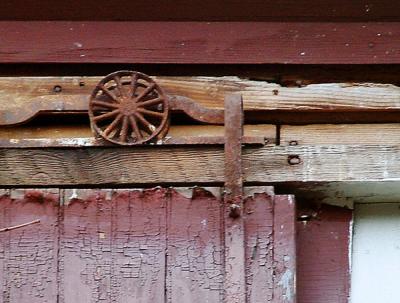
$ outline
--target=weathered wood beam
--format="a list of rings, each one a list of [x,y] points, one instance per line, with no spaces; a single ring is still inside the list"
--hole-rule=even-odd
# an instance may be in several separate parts
[[[176,1],[172,2],[165,0],[155,0],[151,2],[143,1],[120,1],[118,6],[106,0],[90,0],[82,1],[74,0],[67,2],[62,1],[42,0],[38,6],[36,1],[15,0],[13,1],[3,1],[0,5],[0,20],[7,20],[123,20],[146,21],[178,21],[199,20],[210,21],[214,20],[225,21],[250,21],[287,20],[296,21],[300,19],[313,21],[342,20],[346,19],[352,21],[359,20],[363,21],[380,20],[384,21],[391,20],[398,20],[400,8],[398,2],[389,0],[371,0],[367,2],[356,0],[351,1],[341,0],[310,1],[304,0],[299,1],[289,0],[274,2],[255,0],[246,1],[224,0],[215,1],[209,0]],[[121,7],[126,14],[121,13]]]
[[[134,186],[144,186],[158,184],[224,184],[224,155],[222,147],[178,147],[174,148],[144,147],[133,148],[86,148],[70,149],[66,148],[50,149],[0,149],[0,185],[5,186],[99,186],[103,185]],[[333,145],[331,146],[270,146],[258,148],[245,148],[243,152],[243,162],[244,180],[246,184],[261,183],[314,182],[333,182],[400,181],[400,145]]]
[[[89,125],[50,125],[34,126],[25,125],[21,126],[0,128],[0,149],[3,148],[64,147],[75,147],[77,148],[95,146],[113,146],[115,145],[96,137],[91,130]],[[225,141],[224,134],[224,127],[217,125],[174,125],[169,128],[168,132],[164,138],[155,142],[158,145],[175,145],[194,144],[223,145]],[[266,125],[248,125],[244,126],[244,131],[243,144],[269,145],[275,144],[277,131],[275,125]]]
[[[314,145],[318,146],[325,145],[329,146],[334,145],[397,145],[400,141],[400,123],[394,123],[392,124],[341,124],[337,125],[329,124],[321,124],[297,126],[284,125],[280,127],[280,144],[285,146],[290,145]]]
[[[333,83],[329,84],[314,84],[302,87],[285,87],[264,81],[255,81],[231,77],[153,77],[165,90],[169,95],[181,95],[192,99],[205,107],[222,109],[225,95],[231,93],[240,93],[243,97],[245,111],[257,112],[266,111],[274,112],[274,116],[282,115],[282,112],[322,113],[343,112],[382,112],[386,113],[400,111],[400,87],[388,84],[374,84],[370,83],[358,84]],[[28,120],[39,112],[85,112],[88,107],[88,97],[100,79],[100,77],[0,77],[0,124],[14,124]],[[365,120],[375,119],[375,114]]]
[[[375,23],[363,23],[349,22],[335,23],[323,22],[319,23],[283,22],[188,22],[66,22],[62,21],[46,22],[0,21],[0,63],[163,63],[216,64],[220,63],[233,64],[386,64],[400,63],[400,57],[398,51],[398,43],[400,36],[400,27],[398,22]]]

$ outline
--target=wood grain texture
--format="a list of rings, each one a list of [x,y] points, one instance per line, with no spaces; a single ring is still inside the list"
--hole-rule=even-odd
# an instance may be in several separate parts
[[[58,292],[58,255],[59,241],[58,210],[57,206],[59,199],[57,190],[44,191],[16,189],[0,197],[0,224],[2,228],[23,224],[35,220],[40,220],[40,223],[7,231],[1,234],[0,254],[1,274],[1,302],[22,302],[56,302]]]
[[[128,149],[120,148],[53,149],[42,150],[38,149],[0,149],[0,183],[4,186],[36,186],[107,185],[111,184],[124,185],[178,184],[182,183],[199,184],[203,183],[222,184],[224,180],[224,156],[222,148],[214,147],[189,147],[165,148],[140,147]],[[331,146],[272,146],[256,148],[244,148],[243,155],[244,182],[321,182],[386,181],[395,181],[400,179],[400,148],[396,145],[333,145]],[[300,164],[290,165],[288,159],[297,156]]]
[[[112,146],[112,144],[108,144],[104,141],[95,137],[89,125],[60,125],[43,125],[37,126],[25,125],[21,126],[0,128],[0,148],[5,148],[14,147],[18,148],[31,147],[78,147],[76,148],[95,146]],[[211,138],[221,146],[224,142],[224,127],[213,125],[175,125],[170,127],[164,139],[164,144],[179,143],[179,141],[189,140],[193,143],[203,144],[206,142],[211,142]],[[244,128],[244,139],[246,144],[246,138],[253,140],[260,138],[256,141],[264,142],[266,144],[271,145],[276,143],[276,126],[272,125],[261,124],[259,125],[246,125]]]
[[[348,303],[350,282],[349,269],[349,246],[352,215],[352,211],[345,208],[323,205],[320,208],[304,205],[300,207],[298,212],[299,216],[306,215],[311,216],[311,221],[297,222],[297,254],[298,270],[297,275],[298,289],[298,303],[322,302],[331,303]]]
[[[236,77],[166,77],[158,76],[154,78],[164,89],[169,95],[181,95],[193,99],[201,105],[210,108],[223,109],[225,95],[233,93],[239,93],[243,95],[244,108],[246,112],[266,111],[273,111],[274,116],[279,115],[283,112],[343,112],[397,112],[400,108],[400,87],[389,84],[357,83],[339,83],[313,84],[302,87],[286,87],[265,81],[258,81],[243,79]],[[100,79],[100,77],[0,77],[0,105],[0,121],[4,124],[13,124],[23,122],[33,117],[39,112],[51,112],[86,113],[88,106],[88,97]],[[61,92],[57,93],[53,91],[56,86],[61,87]],[[248,119],[250,114],[246,114]]]
[[[296,205],[294,196],[286,195],[276,195],[274,198],[274,220],[273,224],[274,242],[274,296],[273,303],[297,303],[297,287],[296,283],[297,275],[296,233]]]
[[[189,22],[185,23],[173,22],[38,22],[1,21],[0,26],[0,34],[2,41],[0,48],[0,63],[138,63],[253,64],[387,64],[400,63],[397,43],[400,33],[400,27],[398,22],[374,23],[305,23],[293,22],[289,23],[267,22]]]
[[[260,188],[255,194],[247,195],[244,201],[244,211],[246,218],[244,222],[245,228],[245,246],[246,268],[246,282],[247,286],[246,297],[247,302],[251,303],[264,302],[272,302],[274,295],[274,276],[273,278],[274,262],[273,258],[274,252],[274,240],[273,225],[274,215],[273,194],[269,188],[265,190]]]
[[[328,125],[323,125],[288,126],[282,126],[280,130],[280,144],[285,146],[290,145],[339,145],[353,145],[357,144],[364,145],[384,145],[397,144],[400,140],[400,124],[354,124]]]
[[[188,188],[186,197],[180,193],[173,190],[169,198],[167,221],[168,252],[167,259],[168,268],[166,286],[167,302],[207,302],[214,303],[223,302],[224,290],[224,252],[222,228],[222,208],[221,201],[210,192],[201,188],[192,190]],[[219,192],[222,189],[216,188]]]
[[[217,20],[221,21],[278,20],[288,20],[295,21],[300,19],[313,21],[318,20],[339,20],[348,19],[352,21],[357,20],[399,20],[399,6],[397,2],[388,0],[374,0],[366,2],[361,0],[349,1],[342,0],[338,1],[329,0],[319,1],[304,1],[282,0],[276,3],[257,0],[252,0],[244,2],[232,0],[215,1],[207,0],[200,1],[196,0],[188,2],[181,0],[172,3],[166,0],[159,0],[151,2],[137,1],[120,1],[118,7],[105,0],[89,0],[82,2],[74,0],[68,3],[57,1],[44,0],[39,4],[33,0],[3,1],[0,6],[0,20],[7,20],[123,20],[146,21],[174,21],[203,20],[208,21]],[[121,13],[121,8],[127,13]]]

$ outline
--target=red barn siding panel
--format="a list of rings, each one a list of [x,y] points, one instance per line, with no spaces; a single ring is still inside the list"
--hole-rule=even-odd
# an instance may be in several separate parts
[[[245,64],[377,64],[400,63],[399,42],[400,37],[400,22],[374,23],[352,23],[250,22],[167,22],[46,22],[23,22],[1,21],[0,26],[0,63],[132,63]]]
[[[100,191],[92,190],[66,190],[64,200],[66,204],[63,211],[60,256],[60,275],[61,279],[60,292],[60,298],[61,302],[69,303],[100,302],[111,302],[111,294],[112,263],[111,248],[112,233],[111,220],[111,191],[107,190]]]
[[[113,261],[112,278],[112,302],[142,302],[165,303],[165,281],[166,225],[166,189],[155,189],[142,191],[122,190],[118,191],[113,195],[112,202],[112,257]]]
[[[221,200],[205,189],[194,189],[184,189],[179,192],[172,190],[169,201],[167,230],[168,230],[167,267],[167,288],[168,302],[216,302],[223,302],[223,285],[224,279],[222,225],[222,209]]]
[[[278,195],[274,197],[274,272],[274,303],[296,303],[296,224],[296,204],[293,196],[287,195]]]
[[[247,300],[250,303],[265,302],[272,302],[274,285],[273,282],[273,274],[274,270],[273,265],[274,243],[273,232],[273,197],[265,193],[254,195],[245,199],[244,203],[245,223],[245,238],[246,272],[247,294]]]
[[[348,209],[333,206],[323,205],[320,209],[305,208],[299,209],[299,216],[306,214],[315,217],[310,221],[298,222],[297,225],[297,256],[298,265],[297,269],[298,277],[298,303],[313,303],[317,302],[332,303],[347,303],[349,294],[349,250],[350,232],[352,216],[352,211]]]
[[[11,190],[11,196],[4,195],[0,199],[0,228],[5,228],[40,220],[40,222],[23,227],[3,232],[1,238],[2,266],[2,302],[15,303],[56,302],[58,291],[58,206],[59,199],[58,190],[49,191],[39,190]]]
[[[165,20],[171,21],[202,20],[209,21],[214,20],[229,21],[236,20],[240,21],[257,20],[290,20],[295,21],[300,19],[311,20],[340,20],[347,19],[351,21],[358,20],[391,20],[400,18],[400,7],[398,1],[392,0],[371,0],[367,1],[361,0],[320,0],[316,1],[304,0],[284,0],[276,1],[254,0],[241,1],[235,0],[220,0],[216,1],[210,0],[176,0],[172,2],[168,0],[140,1],[119,1],[117,6],[114,2],[102,0],[89,0],[83,1],[73,0],[69,1],[35,0],[3,0],[0,4],[0,19],[5,20],[126,20],[146,21]]]

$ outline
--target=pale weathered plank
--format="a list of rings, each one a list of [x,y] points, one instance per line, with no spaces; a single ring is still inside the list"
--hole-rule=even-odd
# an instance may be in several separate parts
[[[400,124],[346,124],[336,125],[319,124],[315,125],[295,126],[284,125],[280,129],[280,145],[354,145],[358,144],[363,145],[383,145],[398,144],[400,141]]]
[[[0,149],[0,183],[4,186],[31,185],[45,185],[49,186],[82,185],[133,184],[137,185],[195,183],[224,183],[224,155],[222,147],[184,147],[170,148],[148,147],[126,148],[46,149]],[[374,181],[393,181],[400,180],[400,146],[394,145],[333,145],[331,146],[272,146],[256,148],[245,148],[243,154],[244,182],[295,182]],[[297,163],[292,165],[288,162]]]
[[[78,147],[101,146],[108,146],[113,145],[95,136],[88,125],[52,125],[34,126],[25,125],[21,126],[0,128],[0,148],[7,148],[14,147],[18,148],[33,147]],[[220,138],[219,143],[222,146],[224,139],[224,127],[217,125],[174,125],[169,128],[168,132],[162,142],[162,144],[177,144],[181,141],[188,140],[195,142],[204,144],[212,139]],[[253,142],[258,141],[267,144],[276,144],[276,126],[264,124],[258,125],[248,125],[244,126],[244,137],[243,139],[246,143],[246,137]]]
[[[153,77],[165,90],[169,94],[186,96],[209,108],[223,108],[223,102],[225,94],[238,92],[242,94],[245,111],[311,111],[323,112],[346,111],[400,111],[400,87],[388,84],[374,84],[370,83],[358,84],[352,83],[313,84],[303,87],[283,87],[277,84],[260,81],[247,80],[234,77]],[[24,121],[35,115],[38,111],[69,112],[86,112],[88,105],[88,97],[100,78],[96,77],[0,77],[0,119],[3,124],[12,124]],[[53,92],[56,86],[61,87],[61,92]]]

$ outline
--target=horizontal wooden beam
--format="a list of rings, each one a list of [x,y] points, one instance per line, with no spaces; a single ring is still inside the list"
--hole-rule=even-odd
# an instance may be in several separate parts
[[[0,128],[0,148],[28,148],[41,147],[45,148],[52,147],[73,147],[77,148],[99,146],[116,146],[96,136],[95,136],[89,125],[53,125],[31,126],[26,125],[14,127]],[[225,143],[224,130],[224,126],[212,125],[174,125],[169,127],[168,132],[164,138],[152,143],[159,146],[170,145],[222,145]],[[272,145],[276,143],[277,130],[275,125],[244,125],[243,144],[250,145]]]
[[[354,22],[344,23],[258,22],[146,22],[76,22],[56,21],[52,22],[10,21],[1,21],[0,26],[0,63],[130,63],[225,64],[391,64],[400,63],[398,44],[400,37],[400,22],[374,23],[360,23]]]
[[[181,147],[173,148],[147,147],[143,146],[135,148],[90,148],[70,149],[66,148],[52,149],[0,149],[0,186],[104,186],[108,185],[119,186],[145,186],[157,184],[222,184],[224,180],[224,153],[222,147]],[[257,148],[245,148],[243,152],[243,167],[245,183],[264,183],[311,182],[400,181],[400,145],[333,145],[331,146],[269,146]]]
[[[328,146],[335,145],[397,145],[400,141],[400,123],[394,123],[392,124],[341,124],[337,125],[331,124],[322,124],[295,126],[285,125],[280,127],[280,144],[285,146],[290,145],[310,145],[319,146],[324,145]]]
[[[240,1],[232,0],[224,0],[214,1],[210,0],[172,1],[165,0],[143,1],[133,1],[121,0],[117,4],[104,0],[88,0],[84,1],[72,0],[67,2],[63,1],[42,0],[39,5],[35,0],[15,0],[11,1],[1,1],[0,6],[0,19],[5,20],[109,20],[162,21],[177,21],[200,20],[209,21],[213,20],[228,21],[236,20],[241,21],[257,20],[261,21],[276,20],[288,20],[295,21],[300,19],[307,20],[340,20],[347,19],[351,21],[358,20],[366,21],[377,20],[400,20],[400,8],[398,1],[384,0],[371,0],[367,2],[360,0],[347,1],[341,0],[307,1],[282,0],[277,2],[257,0]]]
[[[390,118],[387,112],[398,112],[400,108],[400,87],[391,84],[353,83],[343,83],[313,84],[302,87],[285,87],[265,81],[258,81],[242,79],[237,77],[153,77],[163,87],[168,94],[185,96],[194,100],[204,107],[223,109],[224,95],[232,93],[240,93],[243,97],[245,111],[261,112],[272,111],[274,119],[283,112],[317,112],[319,118],[322,112],[373,112],[372,116],[361,122],[377,118],[376,112],[385,112],[385,118]],[[41,111],[66,112],[86,112],[88,105],[88,97],[101,78],[97,77],[0,77],[0,125],[20,123],[31,118]],[[260,115],[260,120],[272,118]],[[329,120],[331,116],[326,116],[321,118]],[[304,116],[297,114],[297,119]],[[352,123],[358,120],[353,118]]]

